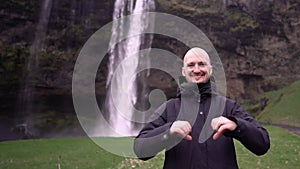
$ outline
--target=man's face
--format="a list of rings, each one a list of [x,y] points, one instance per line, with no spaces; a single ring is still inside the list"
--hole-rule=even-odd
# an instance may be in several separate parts
[[[185,56],[184,61],[184,65],[182,69],[182,75],[185,76],[185,77],[188,82],[195,83],[204,83],[208,81],[210,77],[212,69],[211,65],[204,60],[201,56],[190,53],[190,54]]]

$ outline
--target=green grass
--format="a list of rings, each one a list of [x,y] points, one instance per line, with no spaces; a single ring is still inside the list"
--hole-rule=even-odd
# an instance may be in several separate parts
[[[264,110],[257,116],[257,119],[262,122],[274,124],[280,124],[300,127],[300,102],[299,104],[300,98],[300,81],[297,81],[292,84],[288,86],[277,91],[268,92],[259,97],[262,98],[264,97],[269,99],[268,103]]]
[[[100,169],[129,169],[133,168],[142,169],[158,169],[162,168],[164,156],[163,153],[158,154],[155,158],[151,159],[146,162],[132,158],[126,158],[115,155],[104,150],[88,138],[61,138],[57,139],[44,139],[30,140],[14,141],[0,142],[0,169],[35,169],[58,169],[58,163],[61,169],[91,169],[95,168]],[[272,126],[266,126],[271,138],[271,148],[267,154],[262,156],[256,156],[243,147],[239,142],[235,142],[237,151],[238,161],[240,169],[263,169],[267,168],[276,169],[283,169],[281,168],[291,169],[300,168],[300,136],[291,133],[284,129]],[[115,138],[98,138],[103,142],[116,144]],[[112,145],[118,147],[119,145]]]
[[[238,162],[240,169],[284,169],[282,168],[289,169],[296,169],[300,168],[300,136],[291,133],[284,129],[278,127],[272,126],[266,126],[270,136],[271,142],[271,147],[269,151],[265,155],[261,156],[257,156],[253,154],[243,146],[236,140],[235,143],[237,154]],[[144,163],[139,167],[135,168],[142,169],[148,169],[153,168],[157,169],[162,168],[162,163],[163,155],[161,154],[153,159],[152,159],[151,163]]]
[[[105,169],[110,167],[115,168],[125,158],[118,156],[114,155],[105,151],[95,144],[88,138],[65,138],[61,139],[42,139],[30,140],[14,141],[0,142],[0,169],[6,169],[10,168],[15,169],[57,169],[59,164],[60,164],[61,169],[89,168],[90,169],[97,168],[101,168]]]
[[[284,169],[282,168],[289,169],[293,169],[300,168],[300,136],[291,133],[284,129],[278,127],[272,126],[266,126],[266,128],[269,132],[271,143],[271,147],[269,151],[265,155],[261,156],[257,156],[251,153],[237,141],[235,143],[237,150],[238,164],[239,162],[240,169]]]

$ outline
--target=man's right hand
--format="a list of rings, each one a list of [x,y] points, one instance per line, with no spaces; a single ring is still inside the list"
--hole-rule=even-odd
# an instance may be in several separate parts
[[[188,134],[191,132],[192,128],[189,122],[187,121],[174,121],[170,129],[170,135],[176,135],[187,140],[192,140],[192,137]]]

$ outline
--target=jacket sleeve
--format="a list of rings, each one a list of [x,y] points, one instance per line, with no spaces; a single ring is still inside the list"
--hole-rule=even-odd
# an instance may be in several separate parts
[[[168,119],[168,114],[167,114],[169,106],[167,104],[166,109],[165,109],[160,113],[156,111],[155,114],[149,119],[153,119],[154,116],[156,118],[144,126],[137,136],[134,141],[134,151],[138,158],[143,160],[147,160],[155,156],[156,154],[165,149],[169,149],[173,145],[175,145],[176,139],[172,139],[169,134],[169,130],[173,122]]]
[[[269,135],[266,129],[265,129],[251,116],[242,109],[240,105],[235,102],[234,102],[231,110],[228,110],[231,112],[228,118],[236,122],[237,126],[237,127],[233,132],[229,132],[225,134],[225,136],[229,136],[234,138],[240,141],[246,148],[252,152],[257,155],[262,155],[266,153],[269,149],[270,147],[270,142]]]

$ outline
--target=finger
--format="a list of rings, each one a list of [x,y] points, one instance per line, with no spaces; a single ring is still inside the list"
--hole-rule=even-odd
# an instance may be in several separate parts
[[[177,133],[178,136],[184,139],[188,140],[192,140],[192,138],[189,134],[189,132],[188,132],[183,129],[179,129]]]
[[[189,122],[187,123],[187,127],[190,131],[192,127],[191,126]]]
[[[185,121],[178,121],[174,122],[170,129],[170,134],[173,135],[177,135],[178,137],[185,138],[191,131],[191,126],[189,122]],[[192,138],[188,137],[186,138],[189,140]]]
[[[177,133],[181,138],[183,138],[188,134],[184,129],[180,128],[179,129]]]
[[[213,136],[213,140],[217,140],[221,135],[223,133],[219,132],[216,132]]]
[[[229,125],[223,124],[225,125],[221,125],[217,131],[223,133],[227,130],[228,130]]]
[[[188,141],[192,140],[192,138],[189,134],[191,131],[191,127],[189,123],[188,122],[188,126],[187,124],[184,130],[185,134],[185,135],[184,139],[186,140],[190,140]]]
[[[178,126],[179,129],[183,131],[183,132],[187,134],[188,133],[191,131],[191,127],[189,123],[187,122],[185,123],[181,126]]]
[[[227,131],[227,126],[225,125],[224,125],[220,126],[220,127],[214,135],[213,138],[215,140],[217,140],[223,133]]]
[[[185,128],[185,132],[188,133],[192,132],[191,131],[191,127],[190,126],[186,126]]]
[[[222,124],[221,121],[220,117],[218,118],[216,118],[212,120],[211,125],[214,131],[215,129],[217,131]]]
[[[214,131],[215,129],[215,124],[216,126],[215,122],[216,123],[215,121],[217,120],[213,119],[212,119],[211,123],[211,127],[212,127]]]
[[[182,127],[186,130],[184,131],[188,131],[188,133],[191,129],[191,126],[189,122],[186,122]]]
[[[187,135],[183,138],[186,140],[191,141],[192,140],[192,136],[188,135]]]

